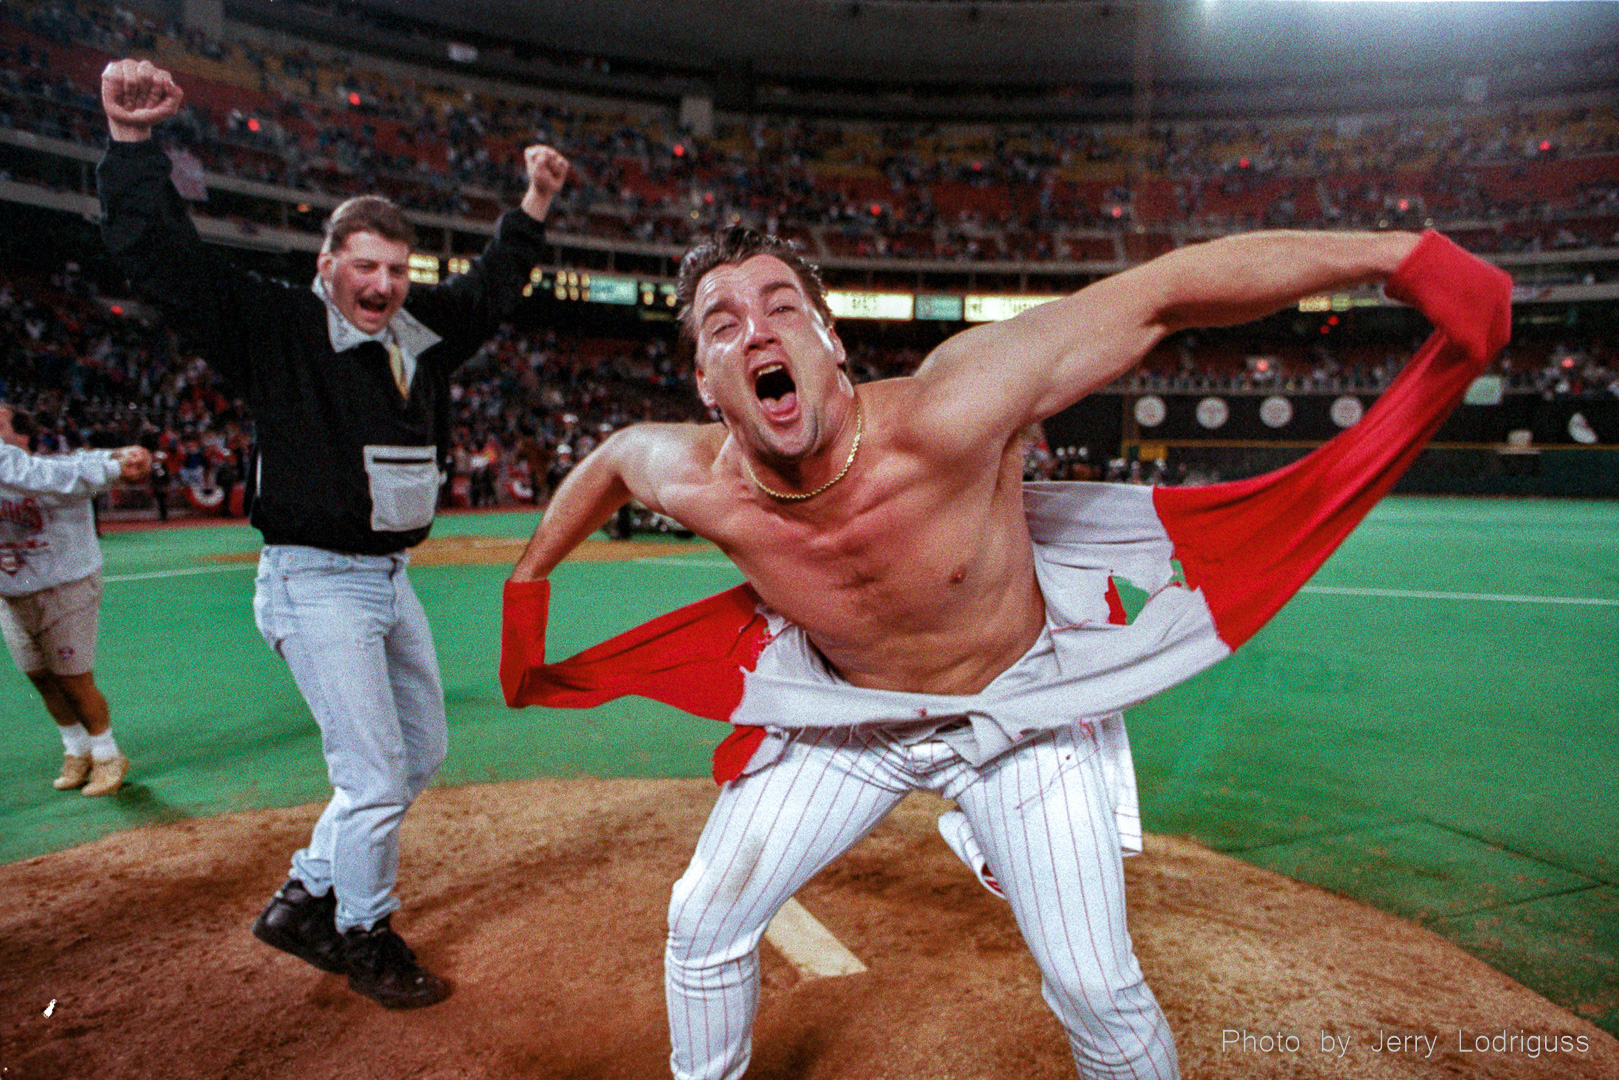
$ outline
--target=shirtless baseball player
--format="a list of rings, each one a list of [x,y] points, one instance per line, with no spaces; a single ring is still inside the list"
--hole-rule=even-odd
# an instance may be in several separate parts
[[[736,227],[689,253],[681,267],[682,330],[694,341],[697,392],[724,420],[711,425],[639,424],[616,433],[576,467],[553,498],[507,589],[542,580],[630,497],[716,543],[741,569],[762,602],[804,633],[807,654],[851,697],[872,690],[958,696],[1056,678],[1049,604],[1024,512],[1021,433],[1132,366],[1165,335],[1184,327],[1241,324],[1309,295],[1387,279],[1419,243],[1413,233],[1255,233],[1182,248],[1004,322],[968,329],[938,346],[914,375],[854,386],[815,271],[785,243]],[[1045,997],[1066,1030],[1079,1073],[1087,1077],[1169,1078],[1179,1075],[1172,1035],[1135,959],[1125,922],[1120,838],[1090,716],[1053,715],[992,752],[964,753],[961,717],[928,717],[903,722],[798,728],[766,744],[726,783],[672,900],[665,969],[674,1075],[685,1080],[736,1078],[747,1068],[758,995],[757,945],[771,916],[801,885],[871,830],[909,790],[929,789],[957,802],[1042,971]]]

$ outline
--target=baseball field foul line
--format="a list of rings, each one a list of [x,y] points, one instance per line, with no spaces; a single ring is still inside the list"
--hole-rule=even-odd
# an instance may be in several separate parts
[[[1486,594],[1371,588],[1360,588],[1306,585],[1299,592],[1333,595],[1449,600],[1577,605],[1586,606],[1619,606],[1619,599],[1498,594]]]
[[[817,920],[794,899],[789,899],[772,919],[765,932],[765,939],[780,952],[803,978],[812,978],[851,975],[867,971],[866,966]]]
[[[103,579],[107,583],[159,579],[175,577],[229,572],[249,569],[256,570],[256,565],[225,565],[194,567],[135,573],[108,575]]]

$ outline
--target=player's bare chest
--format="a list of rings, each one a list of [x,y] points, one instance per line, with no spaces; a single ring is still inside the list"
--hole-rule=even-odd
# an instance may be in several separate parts
[[[763,513],[745,521],[729,552],[763,595],[795,593],[831,606],[915,608],[945,599],[939,591],[966,584],[979,560],[986,514],[966,504],[949,505],[947,499],[890,498],[845,515],[810,516]]]

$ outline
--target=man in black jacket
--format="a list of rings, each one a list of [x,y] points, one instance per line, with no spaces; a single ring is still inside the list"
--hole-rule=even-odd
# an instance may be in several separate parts
[[[478,349],[511,309],[542,253],[543,221],[569,163],[549,146],[531,146],[524,153],[529,184],[519,209],[502,215],[494,239],[466,273],[429,288],[409,284],[410,225],[392,202],[372,195],[351,199],[332,212],[313,287],[298,288],[258,278],[202,244],[169,177],[171,162],[151,138],[152,126],[175,114],[184,96],[170,74],[143,60],[111,62],[102,75],[102,98],[113,142],[98,169],[105,241],[141,291],[161,307],[185,340],[244,396],[256,421],[257,441],[248,481],[251,522],[265,537],[254,599],[255,620],[267,642],[285,659],[319,726],[334,795],[283,884],[253,926],[255,936],[326,971],[348,974],[351,987],[393,1009],[430,1005],[448,996],[449,985],[421,965],[391,926],[401,818],[441,765],[447,744],[443,692],[427,620],[407,578],[408,549],[427,537],[437,505],[440,457],[448,447],[449,375]]]

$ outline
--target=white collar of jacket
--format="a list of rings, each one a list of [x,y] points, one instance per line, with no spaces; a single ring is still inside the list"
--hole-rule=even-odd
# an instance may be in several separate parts
[[[312,290],[327,308],[329,340],[335,352],[344,352],[366,341],[374,341],[385,346],[391,340],[399,346],[405,360],[407,378],[413,378],[417,357],[443,339],[402,308],[392,317],[384,329],[375,334],[367,334],[360,330],[339,311],[330,296],[321,277],[317,274],[312,284]]]

